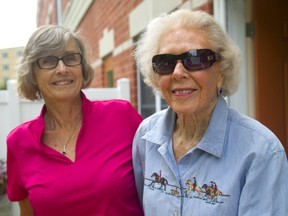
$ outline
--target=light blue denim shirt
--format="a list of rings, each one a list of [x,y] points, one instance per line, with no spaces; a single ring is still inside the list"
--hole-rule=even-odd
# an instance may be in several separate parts
[[[133,146],[133,159],[137,190],[142,203],[146,216],[210,216],[214,215],[221,216],[288,216],[288,167],[287,158],[283,146],[274,134],[259,122],[241,114],[227,106],[226,101],[220,97],[212,114],[209,125],[203,137],[197,146],[185,154],[177,164],[175,160],[172,148],[172,137],[176,114],[169,108],[154,114],[142,122],[135,136]]]

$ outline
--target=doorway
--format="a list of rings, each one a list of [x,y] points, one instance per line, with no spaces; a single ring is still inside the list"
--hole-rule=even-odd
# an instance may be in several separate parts
[[[268,0],[253,0],[253,20],[255,24],[254,49],[255,59],[255,97],[256,119],[263,123],[275,133],[283,144],[287,154],[288,154],[288,0],[282,0],[274,1]]]

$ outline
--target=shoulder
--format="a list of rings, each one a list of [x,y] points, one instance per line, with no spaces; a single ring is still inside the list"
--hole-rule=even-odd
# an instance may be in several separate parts
[[[105,100],[89,101],[87,106],[84,107],[84,111],[85,115],[91,117],[90,121],[94,122],[93,121],[110,123],[119,121],[125,123],[131,123],[133,126],[136,121],[137,125],[137,127],[142,120],[141,116],[138,112],[132,105],[129,101],[125,100],[115,99],[112,100]]]
[[[116,115],[120,117],[134,116],[134,115],[138,116],[139,115],[138,112],[132,105],[129,101],[117,99],[112,99],[114,100],[108,100],[94,101],[92,102],[93,110],[99,114],[100,113],[102,113],[104,115],[109,115],[114,116]]]
[[[84,106],[84,108],[87,107],[96,107],[98,108],[105,107],[103,108],[108,107],[114,106],[119,107],[132,107],[131,103],[127,100],[121,99],[116,99],[98,100],[92,100],[88,98],[87,97],[82,91],[81,96],[82,98],[82,102]]]
[[[26,132],[30,130],[29,128],[35,124],[36,124],[40,121],[38,120],[40,119],[36,118],[35,119],[24,122],[14,128],[9,132],[8,136],[9,136],[20,133]]]
[[[277,152],[281,152],[285,150],[283,146],[277,137],[270,129],[260,122],[252,118],[242,114],[230,108],[229,112],[228,121],[230,134],[234,136],[234,140],[237,136],[241,142],[241,146],[247,145],[251,149],[257,149],[257,151],[267,154],[273,154]]]
[[[40,117],[38,117],[34,119],[23,123],[19,125],[10,131],[7,136],[7,145],[12,145],[12,143],[23,143],[23,141],[31,140],[30,139],[31,137],[35,137],[38,131],[40,131],[44,126],[41,122]]]
[[[171,132],[171,128],[175,124],[170,123],[174,121],[175,115],[175,114],[171,108],[167,108],[167,109],[162,110],[153,114],[142,121],[138,129],[138,135],[140,136],[145,134],[145,137],[150,137],[154,139],[154,138],[159,137],[159,138],[164,136],[166,137],[170,137],[169,133]]]
[[[118,99],[115,99],[111,100],[104,100],[90,101],[91,106],[95,107],[93,108],[102,109],[113,108],[115,110],[126,110],[133,109],[134,111],[134,108],[129,101],[125,100]]]
[[[167,109],[166,109],[155,113],[144,119],[142,123],[141,122],[141,127],[150,128],[154,126],[158,123],[163,119],[167,112]]]

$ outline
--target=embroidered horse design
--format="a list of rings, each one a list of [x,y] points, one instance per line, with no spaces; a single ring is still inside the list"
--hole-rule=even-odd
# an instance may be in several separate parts
[[[158,173],[154,172],[151,176],[152,177],[154,177],[154,179],[149,185],[149,186],[154,187],[155,183],[159,183],[161,186],[160,185],[159,189],[162,189],[163,186],[165,191],[166,191],[166,185],[168,184],[168,180],[165,178],[160,176]]]
[[[208,184],[204,184],[201,188],[205,190],[205,197],[212,202],[218,202],[218,197],[220,196],[224,196],[228,197],[231,195],[227,195],[222,192],[219,190],[207,185]]]
[[[171,195],[176,196],[176,197],[180,196],[180,193],[177,188],[175,189],[172,188],[171,191]]]
[[[205,192],[202,188],[197,185],[198,184],[193,183],[191,179],[189,179],[186,181],[186,185],[188,185],[188,186],[185,191],[185,196],[188,197],[191,192],[197,192],[198,196],[198,198],[199,198],[203,197],[201,195],[201,193],[205,193]]]

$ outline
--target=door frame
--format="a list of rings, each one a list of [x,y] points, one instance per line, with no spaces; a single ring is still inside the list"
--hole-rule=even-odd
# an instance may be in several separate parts
[[[247,62],[251,62],[253,58],[251,55],[251,59],[246,59],[247,46],[246,39],[246,28],[245,7],[246,5],[244,0],[236,0],[238,1],[230,0],[213,0],[213,11],[215,19],[219,22],[222,27],[227,31],[232,40],[236,42],[240,49],[242,54],[242,61],[240,73],[241,79],[238,90],[235,94],[227,98],[228,104],[235,109],[244,114],[249,116],[254,117],[254,104],[250,104],[247,102],[253,103],[253,97],[249,98],[250,92],[248,92],[248,88],[250,91],[252,86],[251,82],[247,82],[248,79],[247,74],[253,74],[253,70],[248,73],[246,72],[252,68],[247,66]]]

